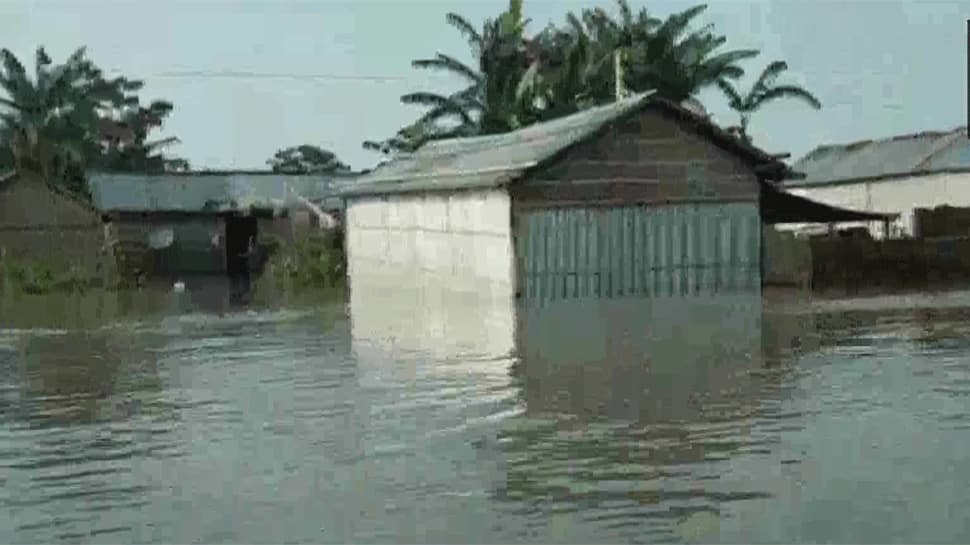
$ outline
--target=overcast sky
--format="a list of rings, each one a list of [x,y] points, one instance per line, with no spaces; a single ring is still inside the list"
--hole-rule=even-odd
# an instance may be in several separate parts
[[[357,169],[373,165],[379,157],[361,148],[362,140],[386,138],[415,117],[419,110],[399,104],[399,95],[413,90],[453,89],[455,82],[412,69],[409,61],[443,51],[468,59],[467,43],[445,21],[445,11],[456,11],[478,23],[507,7],[507,0],[386,0],[246,1],[0,0],[0,43],[32,65],[34,48],[43,44],[58,62],[80,45],[87,45],[92,59],[112,74],[120,73],[145,80],[144,99],[166,98],[176,105],[163,134],[179,136],[183,143],[171,151],[189,159],[195,168],[259,168],[280,147],[310,142],[332,150]],[[825,105],[821,113],[795,102],[777,102],[754,117],[750,131],[757,144],[770,151],[801,155],[818,145],[964,125],[967,115],[967,23],[970,1],[954,2],[857,0],[849,2],[792,0],[772,1],[713,0],[703,18],[728,36],[730,48],[760,48],[762,55],[746,67],[753,78],[767,62],[779,59],[789,62],[791,80],[812,90]],[[530,30],[538,30],[550,22],[561,23],[566,12],[600,4],[612,10],[613,0],[525,0],[525,14],[532,19]],[[716,90],[702,92],[701,99],[721,124],[737,122]],[[662,17],[696,2],[629,0],[635,10],[644,5]],[[219,71],[306,75],[332,75],[338,78],[229,78],[212,76]]]

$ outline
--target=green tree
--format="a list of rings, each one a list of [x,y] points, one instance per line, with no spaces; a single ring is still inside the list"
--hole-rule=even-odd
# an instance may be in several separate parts
[[[84,160],[97,150],[97,122],[101,111],[120,108],[137,100],[129,94],[141,88],[141,83],[121,78],[106,80],[99,69],[86,57],[84,48],[79,48],[63,64],[55,65],[41,46],[36,50],[34,77],[30,77],[24,67],[13,53],[6,49],[0,50],[0,87],[6,96],[0,98],[0,139],[10,150],[17,170],[27,169],[40,173],[47,182],[63,185],[72,190],[84,193],[83,169]]]
[[[671,15],[658,26],[639,38],[629,50],[624,77],[626,85],[634,92],[655,91],[658,96],[679,102],[690,98],[703,89],[722,81],[734,80],[745,74],[738,62],[758,56],[759,51],[750,49],[718,51],[727,41],[726,37],[715,33],[711,24],[694,31],[690,30],[691,22],[706,9],[707,5],[699,5]]]
[[[5,151],[0,156],[0,163],[5,155],[18,170],[38,171],[45,180],[86,196],[85,171],[90,168],[112,171],[161,171],[171,166],[187,168],[187,161],[163,157],[159,151],[179,140],[175,138],[147,141],[150,131],[160,126],[173,107],[169,102],[158,100],[145,107],[140,105],[137,93],[143,86],[143,82],[122,77],[107,79],[101,70],[87,57],[85,48],[78,48],[63,64],[55,65],[42,46],[36,50],[33,78],[13,53],[5,49],[0,52],[0,140]]]
[[[794,85],[774,85],[777,78],[788,69],[788,65],[783,61],[776,61],[769,64],[761,73],[750,89],[742,95],[731,83],[725,80],[718,80],[717,85],[728,99],[730,107],[740,115],[740,128],[743,139],[750,140],[747,131],[751,115],[770,102],[782,98],[792,98],[802,101],[817,110],[821,108],[821,103],[813,94],[801,87]]]
[[[662,24],[660,20],[650,15],[646,8],[642,8],[635,16],[626,0],[617,0],[619,19],[614,19],[602,8],[584,10],[582,18],[587,33],[593,44],[590,68],[595,75],[590,92],[597,102],[601,102],[613,100],[617,86],[616,78],[617,72],[614,68],[614,56],[619,56],[623,68],[623,86],[639,92],[650,89],[641,89],[631,83],[629,75],[631,63],[635,61],[644,62],[643,58],[637,56],[636,52],[647,45],[657,29]],[[570,24],[575,28],[579,25],[577,19]]]
[[[173,110],[174,106],[169,101],[155,100],[146,107],[136,104],[116,113],[117,120],[104,118],[100,119],[99,138],[101,145],[101,153],[93,162],[99,170],[109,171],[158,173],[173,170],[187,170],[189,166],[187,160],[163,155],[162,151],[169,146],[181,142],[175,136],[152,141],[147,140],[151,131],[161,127],[165,119]]]
[[[409,153],[414,151],[427,141],[441,136],[441,131],[431,123],[418,121],[399,130],[393,137],[380,141],[363,141],[363,148],[371,151],[375,151],[385,155],[394,155],[400,153]]]
[[[468,41],[478,67],[472,67],[450,55],[439,53],[433,58],[419,59],[412,62],[412,66],[419,69],[439,70],[455,75],[464,82],[460,90],[450,94],[427,92],[412,92],[401,97],[402,103],[423,106],[428,109],[417,121],[402,129],[393,137],[382,142],[369,141],[364,143],[364,148],[388,153],[413,150],[428,140],[505,132],[536,121],[541,116],[536,104],[538,97],[538,65],[530,55],[529,44],[525,37],[525,28],[529,21],[522,17],[522,0],[510,0],[509,9],[494,20],[487,20],[480,31],[464,17],[454,13],[447,13],[446,21],[460,31]]]
[[[350,171],[350,167],[339,160],[334,153],[312,145],[299,145],[277,151],[273,157],[266,162],[272,167],[273,172],[289,174],[330,174]]]
[[[618,89],[639,93],[653,91],[659,96],[679,102],[691,97],[704,88],[723,80],[734,79],[744,74],[738,62],[758,55],[756,50],[719,51],[727,39],[714,33],[712,24],[692,31],[691,24],[707,7],[701,5],[673,14],[663,20],[654,17],[644,8],[635,14],[626,0],[617,0],[618,16],[614,17],[601,8],[583,10],[581,17],[570,13],[564,30],[549,29],[544,33],[558,38],[545,39],[548,61],[543,66],[544,77],[556,96],[553,115],[614,100]],[[614,69],[618,56],[622,70]],[[617,85],[617,75],[622,76],[622,85]]]
[[[475,69],[454,58],[440,53],[434,58],[414,61],[414,67],[442,70],[456,75],[465,81],[465,87],[450,95],[426,92],[408,94],[401,98],[407,104],[420,104],[430,108],[420,119],[383,142],[364,142],[364,148],[390,153],[414,150],[426,141],[439,138],[506,132],[535,122],[557,118],[616,99],[618,91],[655,92],[657,96],[679,102],[693,97],[703,88],[739,78],[744,72],[739,63],[758,54],[756,50],[722,50],[727,38],[715,33],[712,24],[693,30],[692,23],[707,8],[703,4],[674,14],[662,20],[652,16],[645,8],[634,13],[626,0],[617,0],[618,12],[616,18],[600,8],[583,10],[580,16],[569,14],[563,27],[550,26],[531,38],[526,36],[521,0],[511,0],[509,9],[494,21],[486,21],[481,32],[461,16],[448,13],[447,20],[467,37],[478,65]]]

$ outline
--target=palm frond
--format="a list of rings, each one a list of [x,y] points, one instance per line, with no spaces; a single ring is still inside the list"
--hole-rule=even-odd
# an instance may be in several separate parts
[[[757,101],[758,105],[780,98],[791,98],[803,101],[811,106],[815,109],[821,109],[821,103],[815,96],[808,91],[798,86],[776,86],[760,94]]]
[[[728,100],[731,108],[738,111],[742,110],[744,106],[744,100],[730,82],[729,82],[722,78],[717,80],[716,84]]]
[[[742,50],[734,50],[725,52],[708,58],[705,62],[714,65],[724,66],[737,64],[740,61],[750,59],[759,55],[760,51],[753,49],[744,49]]]
[[[11,109],[16,110],[23,110],[24,108],[23,106],[13,101],[4,98],[0,98],[0,105],[5,106]]]
[[[572,31],[577,37],[581,36],[585,37],[587,31],[583,23],[574,13],[569,12],[566,17],[567,22]]]
[[[627,1],[628,0],[616,0],[617,5],[620,13],[620,21],[624,28],[631,28],[633,25],[633,16],[632,11]]]
[[[23,66],[14,54],[6,48],[0,50],[0,62],[2,62],[3,68],[6,73],[5,76],[10,77],[17,75],[26,76],[26,72]]]
[[[788,69],[787,63],[783,61],[774,61],[769,64],[761,73],[752,87],[752,91],[756,92],[764,90],[770,87],[781,73]]]
[[[455,13],[451,12],[445,15],[447,22],[458,29],[474,48],[482,48],[483,39],[482,36],[468,20]]]
[[[452,57],[444,54],[438,53],[434,59],[420,59],[412,61],[413,68],[426,69],[445,70],[459,75],[473,82],[479,82],[483,79],[481,75],[463,63]]]
[[[707,5],[701,4],[671,15],[662,23],[656,31],[657,35],[663,37],[672,42],[676,41],[686,30],[695,18],[707,9]]]
[[[414,92],[403,95],[401,98],[402,103],[412,105],[416,105],[438,107],[444,105],[451,104],[453,101],[449,98],[438,94],[427,92]]]
[[[407,104],[424,106],[432,109],[422,117],[422,122],[431,122],[452,115],[459,117],[463,123],[472,123],[473,121],[470,115],[466,110],[461,103],[451,98],[433,93],[423,92],[414,92],[401,96],[401,102]]]

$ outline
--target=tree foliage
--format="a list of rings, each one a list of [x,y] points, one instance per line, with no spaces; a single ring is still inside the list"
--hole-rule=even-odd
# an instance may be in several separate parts
[[[350,172],[350,167],[339,160],[334,153],[312,145],[300,145],[279,150],[267,162],[272,168],[273,172],[291,174],[328,174],[346,172]]]
[[[509,8],[496,19],[485,21],[480,30],[467,19],[450,12],[445,19],[468,39],[474,66],[444,53],[411,62],[414,68],[440,70],[454,75],[464,86],[450,94],[421,91],[402,96],[402,103],[425,106],[425,114],[385,142],[364,142],[364,148],[387,153],[411,151],[430,139],[506,132],[531,123],[561,117],[592,106],[615,100],[618,90],[640,93],[649,91],[678,102],[694,97],[701,89],[740,78],[744,72],[739,63],[759,54],[754,49],[724,50],[727,40],[710,25],[696,27],[694,23],[707,7],[701,4],[659,20],[645,9],[635,12],[625,0],[617,0],[616,16],[601,8],[585,9],[579,14],[570,13],[561,27],[551,25],[531,37],[526,35],[528,20],[523,17],[521,0],[510,0]]]
[[[38,172],[50,183],[61,185],[78,193],[85,194],[84,171],[89,167],[129,170],[141,170],[150,167],[152,160],[165,161],[155,152],[173,140],[146,142],[148,132],[161,124],[161,120],[172,111],[172,104],[162,101],[154,102],[146,108],[140,106],[137,92],[144,86],[141,81],[120,77],[110,79],[87,57],[85,48],[79,48],[61,64],[55,64],[44,48],[40,46],[35,53],[33,74],[29,72],[15,55],[7,49],[0,50],[0,140],[5,152],[0,154],[17,169]],[[128,129],[132,136],[124,145],[105,145],[103,135],[107,126]]]
[[[747,139],[747,130],[751,115],[768,103],[783,98],[791,98],[804,102],[816,110],[821,108],[821,103],[813,94],[803,88],[793,85],[774,85],[777,78],[789,68],[784,61],[775,61],[766,66],[750,89],[742,95],[733,84],[725,80],[718,80],[718,86],[727,98],[730,107],[740,114],[740,127],[742,136]]]
[[[136,104],[115,113],[115,119],[101,119],[99,130],[99,139],[101,146],[101,151],[94,162],[95,169],[110,171],[156,173],[170,171],[188,170],[189,162],[181,158],[165,156],[162,151],[180,142],[177,137],[168,137],[149,141],[150,132],[161,127],[174,108],[173,103],[163,100],[154,100],[147,107]]]
[[[404,104],[423,106],[427,110],[415,122],[402,129],[393,137],[381,142],[365,141],[364,148],[388,153],[412,151],[428,140],[505,132],[534,122],[540,118],[538,104],[539,92],[538,62],[525,35],[525,29],[529,21],[522,17],[522,0],[510,0],[509,8],[495,19],[486,20],[479,30],[465,18],[455,13],[448,13],[445,20],[467,39],[476,66],[472,67],[452,56],[439,52],[433,57],[413,61],[412,66],[418,69],[443,71],[455,75],[464,85],[454,93],[414,92],[400,97]]]

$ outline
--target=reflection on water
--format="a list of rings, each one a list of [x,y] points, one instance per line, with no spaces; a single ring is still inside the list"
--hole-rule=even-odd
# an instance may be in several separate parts
[[[626,300],[520,308],[501,298],[354,285],[349,301],[298,305],[254,302],[243,309],[229,303],[229,291],[191,289],[180,295],[168,290],[36,305],[59,305],[68,316],[46,316],[21,301],[5,301],[0,328],[0,542],[678,542],[966,542],[970,536],[967,457],[962,441],[970,429],[970,294],[952,294],[946,305],[862,301],[821,303],[749,296],[644,302]]]

